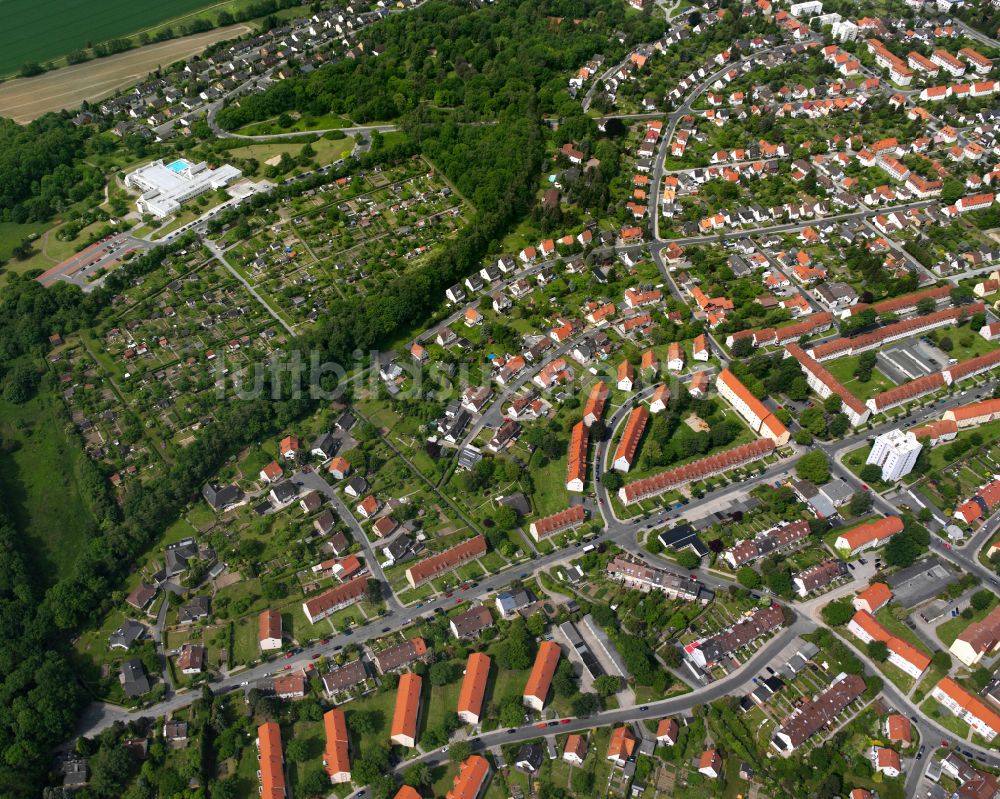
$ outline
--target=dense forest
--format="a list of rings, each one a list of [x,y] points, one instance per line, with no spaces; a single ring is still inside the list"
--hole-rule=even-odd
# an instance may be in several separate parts
[[[24,127],[0,117],[0,222],[46,221],[65,199],[80,200],[96,189],[103,188],[104,178],[100,171],[79,162],[84,153],[87,134],[60,115],[49,114]]]
[[[459,120],[496,119],[508,108],[526,110],[521,103],[526,92],[538,97],[537,112],[554,112],[557,92],[565,88],[565,74],[600,52],[610,57],[626,50],[611,34],[622,30],[627,44],[650,41],[662,32],[663,24],[644,16],[626,14],[624,4],[611,4],[597,0],[549,0],[539,3],[500,3],[472,12],[463,4],[433,0],[414,13],[395,15],[373,28],[365,39],[366,56],[333,63],[305,77],[282,81],[261,95],[246,98],[220,112],[218,122],[229,129],[292,110],[343,113],[358,122],[394,120],[424,104],[453,112]]]

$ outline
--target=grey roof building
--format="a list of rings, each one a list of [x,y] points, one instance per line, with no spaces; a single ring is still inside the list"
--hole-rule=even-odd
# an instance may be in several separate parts
[[[130,698],[134,698],[142,695],[146,693],[150,690],[150,685],[142,664],[138,658],[132,658],[121,663],[121,680],[124,692]]]

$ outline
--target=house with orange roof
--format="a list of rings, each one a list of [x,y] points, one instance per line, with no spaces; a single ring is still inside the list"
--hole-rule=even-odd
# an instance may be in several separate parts
[[[412,787],[407,785],[403,785],[394,796],[393,799],[423,799],[420,793]]]
[[[904,526],[899,516],[889,516],[877,520],[859,525],[846,532],[839,535],[834,544],[835,548],[850,555],[855,555],[865,550],[881,546],[888,541],[890,537],[902,531]]]
[[[481,313],[475,308],[466,308],[463,316],[465,325],[471,328],[482,324],[483,318]]]
[[[963,721],[970,725],[976,733],[988,741],[992,741],[1000,730],[1000,716],[976,696],[968,692],[949,677],[943,677],[929,695]]]
[[[602,418],[609,392],[608,391],[607,384],[603,381],[599,381],[592,387],[584,410],[583,422],[588,428],[596,421]]]
[[[280,443],[280,453],[283,458],[293,460],[295,459],[300,449],[300,442],[297,437],[289,435],[284,437]]]
[[[364,594],[367,586],[367,578],[362,575],[311,598],[303,603],[303,611],[310,624],[314,624],[341,609],[359,601]]]
[[[666,410],[671,395],[669,386],[665,383],[658,386],[652,395],[649,406],[650,413],[655,414]]]
[[[613,459],[613,468],[620,472],[627,473],[635,461],[642,436],[648,423],[650,412],[646,405],[640,404],[632,409]]]
[[[674,718],[664,718],[659,721],[656,732],[656,739],[658,744],[672,746],[676,743],[679,731],[679,726]]]
[[[907,642],[893,635],[880,624],[871,614],[864,610],[858,610],[847,626],[848,631],[866,644],[875,641],[884,642],[888,649],[888,662],[899,668],[915,679],[919,679],[930,664],[930,657],[923,653]]]
[[[705,334],[701,334],[694,339],[692,350],[692,358],[697,361],[707,362],[710,357],[710,349],[708,339]]]
[[[709,778],[716,779],[721,775],[723,762],[719,752],[715,749],[708,749],[699,757],[699,772]]]
[[[469,656],[460,692],[457,709],[459,720],[466,724],[479,724],[483,707],[483,702],[491,666],[491,658],[483,653],[475,652]]]
[[[894,778],[899,776],[901,769],[901,762],[899,754],[895,751],[886,747],[873,746],[871,756],[876,773],[882,773],[889,777]]]
[[[465,759],[460,766],[458,775],[454,779],[452,788],[446,793],[446,799],[479,799],[485,791],[490,772],[489,762],[482,756],[474,754]]]
[[[893,594],[887,585],[881,582],[875,582],[866,589],[860,592],[851,602],[856,610],[863,610],[873,615],[882,607],[888,603],[892,598]]]
[[[726,399],[756,433],[771,439],[778,447],[787,444],[790,435],[787,429],[760,400],[755,397],[730,370],[724,369],[719,373],[716,383],[720,396]]]
[[[996,608],[981,620],[970,623],[956,638],[948,650],[965,665],[971,667],[979,664],[983,657],[993,655],[1000,647],[1000,608]]]
[[[570,734],[566,740],[563,755],[563,760],[571,765],[582,766],[586,758],[588,751],[587,741],[580,734]]]
[[[257,745],[259,755],[258,765],[259,792],[262,799],[284,799],[287,795],[287,789],[285,777],[283,750],[280,729],[277,723],[272,721],[264,724],[258,728]]]
[[[680,372],[684,370],[684,353],[679,342],[671,342],[668,347],[667,360],[667,367],[669,371]]]
[[[487,543],[484,535],[479,534],[445,550],[417,562],[408,568],[405,573],[408,583],[414,588],[430,579],[446,572],[451,571],[463,564],[485,555],[487,551]]]
[[[326,744],[323,764],[332,784],[339,784],[351,781],[351,769],[349,755],[349,742],[344,711],[338,709],[331,709],[325,713],[323,718]]]
[[[980,425],[1000,418],[1000,399],[990,399],[953,408],[946,411],[942,418],[947,421],[955,422],[959,430]]]
[[[587,471],[587,459],[589,440],[589,428],[582,420],[573,427],[568,448],[566,487],[567,491],[579,493],[583,492],[585,488]]]
[[[377,499],[373,495],[369,495],[362,500],[356,507],[358,514],[367,519],[373,517],[377,512],[381,506]]]
[[[282,647],[282,624],[281,615],[277,610],[268,609],[259,614],[259,629],[258,644],[261,651],[273,651]]]
[[[886,720],[886,731],[888,740],[908,746],[912,741],[911,723],[907,717],[900,714],[890,714]]]
[[[272,483],[279,479],[283,473],[281,466],[275,461],[273,461],[266,465],[259,473],[260,480],[267,483]]]
[[[631,362],[626,359],[621,362],[617,369],[617,386],[619,390],[632,392],[635,380],[635,372],[634,367]]]
[[[344,458],[340,456],[336,456],[329,463],[327,470],[335,479],[340,480],[344,479],[350,474],[351,466],[349,462]]]
[[[420,710],[420,699],[422,687],[422,678],[411,672],[407,672],[400,676],[392,721],[390,739],[393,744],[409,748],[415,747],[416,743],[417,724]]]
[[[543,641],[540,645],[534,664],[523,693],[523,704],[539,712],[543,710],[561,654],[560,645],[551,641]]]
[[[638,745],[638,740],[627,724],[614,729],[611,735],[606,758],[621,768],[631,759]]]
[[[574,505],[569,508],[533,522],[529,525],[529,534],[538,543],[543,539],[578,526],[586,520],[586,509],[581,505]]]
[[[656,352],[652,349],[648,349],[642,353],[640,371],[645,380],[649,380],[655,378],[659,371],[659,360]]]

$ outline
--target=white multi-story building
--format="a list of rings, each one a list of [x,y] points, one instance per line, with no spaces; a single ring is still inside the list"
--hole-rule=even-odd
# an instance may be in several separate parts
[[[882,479],[890,482],[899,480],[911,471],[923,446],[912,432],[904,432],[898,429],[893,429],[875,438],[867,463],[879,466],[882,470]]]
[[[207,191],[224,188],[240,178],[243,174],[236,167],[226,164],[213,169],[204,162],[193,164],[185,159],[177,159],[168,164],[158,160],[138,168],[125,177],[125,185],[143,191],[136,204],[140,213],[147,213],[161,219],[177,212],[183,203]]]
[[[832,25],[832,35],[835,40],[844,42],[857,40],[859,28],[855,23],[849,20],[842,20]]]

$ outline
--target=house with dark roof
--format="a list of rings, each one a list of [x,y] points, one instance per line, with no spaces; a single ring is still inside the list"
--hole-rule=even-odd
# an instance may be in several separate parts
[[[206,483],[202,489],[202,496],[214,511],[222,511],[242,503],[245,496],[243,491],[235,484],[221,486],[211,483]]]
[[[150,690],[150,685],[141,661],[137,657],[124,661],[121,665],[120,681],[126,696],[130,698],[135,698],[144,694]]]
[[[137,621],[130,619],[126,619],[109,637],[108,644],[109,648],[118,648],[127,650],[134,642],[139,640],[145,636],[146,632],[146,627]]]
[[[449,624],[452,634],[458,639],[474,637],[493,624],[493,618],[489,609],[481,605],[453,617]]]
[[[209,614],[209,598],[206,596],[196,596],[189,602],[178,610],[177,622],[182,625],[191,624],[200,619],[207,618]]]

